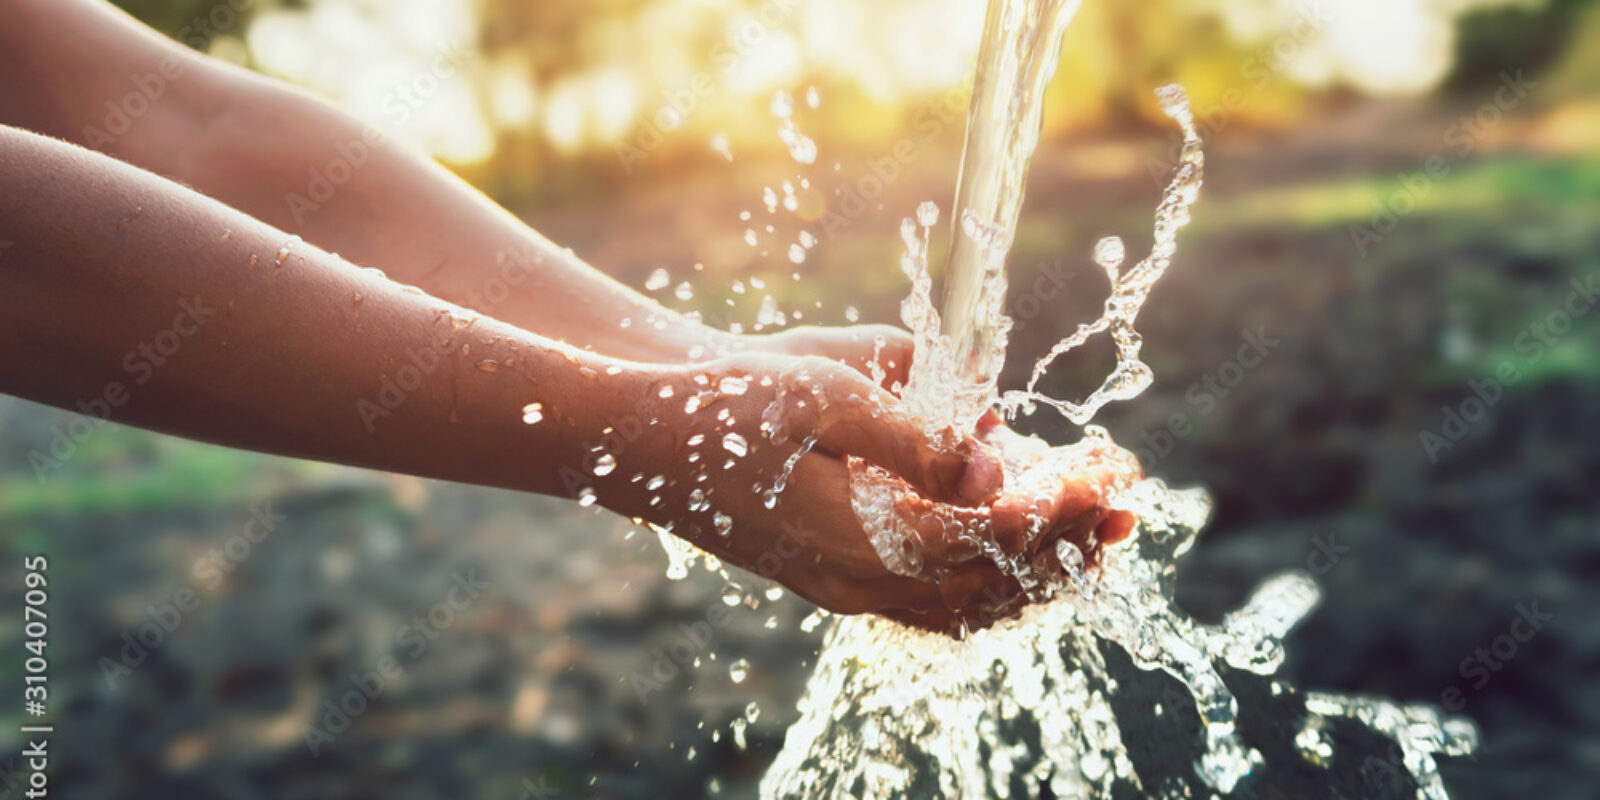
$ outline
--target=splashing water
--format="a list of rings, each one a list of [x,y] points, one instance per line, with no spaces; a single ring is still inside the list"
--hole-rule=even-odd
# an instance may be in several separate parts
[[[1047,578],[985,538],[981,526],[946,533],[975,545],[1037,601],[1018,616],[955,641],[870,615],[842,618],[828,631],[796,722],[761,786],[761,797],[1036,797],[1047,789],[1057,797],[1096,798],[1139,794],[1173,799],[1228,794],[1266,763],[1261,732],[1243,737],[1237,687],[1275,673],[1284,661],[1283,638],[1319,601],[1311,577],[1296,572],[1272,577],[1240,608],[1212,627],[1189,618],[1172,602],[1177,559],[1189,550],[1211,507],[1201,490],[1172,490],[1156,479],[1136,480],[1107,487],[1110,507],[1134,513],[1139,522],[1127,542],[1086,551],[1063,539],[1055,552],[1065,576]],[[1162,109],[1183,129],[1182,159],[1157,208],[1152,253],[1127,271],[1122,240],[1110,236],[1096,243],[1091,257],[1107,274],[1112,288],[1100,319],[1083,325],[1036,364],[1025,389],[998,392],[1007,338],[1004,263],[1015,233],[1028,164],[1038,140],[1043,89],[1054,72],[1063,31],[1079,5],[1078,0],[990,0],[970,116],[942,312],[934,306],[928,255],[939,208],[925,201],[902,225],[902,268],[912,285],[900,311],[917,344],[903,399],[933,438],[947,443],[993,407],[1013,416],[1046,405],[1082,426],[1106,403],[1138,396],[1153,381],[1134,324],[1149,291],[1167,269],[1202,182],[1203,158],[1187,99],[1176,85],[1159,90]],[[1341,757],[1323,731],[1333,718],[1351,720],[1394,741],[1399,753],[1390,767],[1408,774],[1420,798],[1445,798],[1433,754],[1467,755],[1477,744],[1473,725],[1429,708],[1314,692],[1295,698],[1303,723],[1288,748],[1309,765],[1326,769]],[[853,464],[852,505],[889,571],[927,580],[917,528],[896,515],[895,493],[907,488],[883,470]],[[1117,364],[1099,388],[1078,404],[1043,396],[1036,385],[1054,359],[1104,331],[1116,345]],[[1055,464],[1061,471],[1111,443],[1092,425],[1080,445],[1058,448],[1013,435],[1004,452],[1008,485],[1016,462]],[[1128,685],[1157,679],[1180,686],[1156,704],[1133,708]],[[1189,754],[1183,759],[1149,755],[1153,747]],[[1273,681],[1273,695],[1293,691]]]

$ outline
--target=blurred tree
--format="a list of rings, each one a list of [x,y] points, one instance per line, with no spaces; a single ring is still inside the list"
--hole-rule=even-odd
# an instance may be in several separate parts
[[[1569,60],[1591,56],[1600,45],[1600,31],[1594,24],[1596,15],[1588,12],[1600,7],[1594,0],[1526,0],[1512,5],[1476,10],[1461,19],[1456,47],[1455,68],[1447,83],[1447,89],[1457,92],[1473,92],[1484,86],[1498,83],[1502,72],[1520,70],[1530,76],[1543,72],[1566,56]]]

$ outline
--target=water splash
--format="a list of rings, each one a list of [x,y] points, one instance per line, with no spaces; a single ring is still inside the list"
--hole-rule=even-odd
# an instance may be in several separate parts
[[[1262,755],[1237,730],[1238,701],[1223,678],[1224,667],[1264,676],[1273,674],[1284,661],[1283,639],[1319,600],[1314,582],[1302,573],[1272,577],[1239,609],[1214,626],[1199,624],[1174,605],[1172,591],[1178,558],[1189,550],[1211,507],[1203,491],[1171,489],[1154,479],[1141,481],[1119,496],[1118,506],[1135,512],[1141,521],[1130,541],[1106,551],[1101,565],[1073,590],[957,642],[869,615],[840,618],[825,636],[818,663],[783,748],[761,784],[762,798],[926,797],[1001,798],[1040,796],[1046,788],[1059,798],[1106,798],[1129,795],[1193,797],[1232,792],[1264,763]],[[1305,696],[1305,710],[1314,717],[1347,716],[1396,741],[1404,756],[1396,768],[1408,771],[1426,800],[1443,800],[1433,754],[1462,755],[1476,744],[1472,725],[1422,706],[1398,707],[1380,700],[1316,693]],[[1192,764],[1166,765],[1164,775],[1136,767],[1123,727],[1133,723],[1128,714],[1157,715],[1171,724],[1155,729],[1174,753],[1189,750],[1191,734],[1174,709],[1128,708],[1117,700],[1121,685],[1102,642],[1112,643],[1138,669],[1159,670],[1177,680],[1197,711],[1204,748]],[[1145,715],[1139,736],[1152,735]],[[1325,743],[1324,766],[1336,756]],[[1163,746],[1140,738],[1135,747]]]
[[[1133,399],[1153,382],[1153,371],[1139,358],[1143,339],[1133,326],[1154,284],[1164,275],[1176,250],[1176,235],[1187,224],[1203,178],[1203,153],[1186,96],[1180,87],[1169,85],[1157,91],[1164,111],[1182,126],[1184,138],[1178,170],[1165,191],[1155,217],[1153,248],[1150,255],[1125,273],[1120,268],[1125,253],[1121,240],[1111,236],[1099,241],[1094,249],[1094,260],[1105,270],[1112,288],[1100,318],[1078,327],[1074,334],[1055,345],[1033,368],[1026,390],[1006,392],[1000,406],[1012,416],[1018,410],[1031,410],[1034,403],[1042,403],[1063,413],[1071,422],[1086,424],[1100,408],[1111,401]],[[1117,364],[1101,385],[1081,403],[1053,399],[1038,392],[1036,386],[1054,359],[1085,343],[1091,336],[1108,330],[1116,346]]]
[[[954,640],[867,615],[842,619],[828,632],[794,726],[761,786],[761,797],[1032,797],[1103,798],[1130,794],[1188,797],[1231,793],[1266,763],[1261,751],[1239,732],[1239,704],[1224,671],[1272,675],[1284,661],[1283,638],[1319,601],[1315,582],[1300,572],[1274,576],[1216,626],[1188,618],[1172,601],[1177,564],[1207,517],[1210,502],[1200,490],[1175,491],[1130,469],[1128,482],[1106,487],[1112,508],[1132,512],[1139,521],[1129,541],[1110,547],[1062,541],[1053,549],[1060,569],[1051,575],[994,544],[980,516],[943,524],[945,537],[975,546],[1036,601],[1017,617]],[[992,0],[969,123],[943,311],[934,307],[928,257],[939,208],[925,201],[902,225],[902,269],[912,284],[900,311],[915,340],[915,356],[901,396],[932,438],[947,444],[995,406],[1011,416],[1045,404],[1082,426],[1106,403],[1138,396],[1152,381],[1134,322],[1151,289],[1169,266],[1203,179],[1203,153],[1186,97],[1177,85],[1158,90],[1162,108],[1183,130],[1183,155],[1157,209],[1150,256],[1124,272],[1125,246],[1112,236],[1096,243],[1092,258],[1107,273],[1112,289],[1099,319],[1083,325],[1036,364],[1025,390],[997,391],[1010,322],[1004,311],[1004,261],[1014,237],[1029,160],[1037,143],[1043,88],[1056,66],[1062,32],[1078,6],[1077,0]],[[1468,754],[1476,742],[1472,724],[1424,707],[1401,708],[1380,700],[1315,693],[1304,700],[1306,720],[1292,746],[1310,764],[1327,766],[1337,757],[1331,742],[1319,734],[1327,716],[1349,717],[1394,740],[1421,798],[1444,798],[1432,754]],[[938,581],[923,556],[918,504],[903,504],[911,488],[882,469],[852,462],[852,506],[886,569],[899,575]],[[1036,386],[1054,359],[1104,331],[1116,344],[1117,364],[1100,386],[1079,404],[1044,396]],[[1118,712],[1118,680],[1108,664],[1107,646],[1120,650],[1134,669],[1164,673],[1183,687],[1182,702],[1193,705],[1200,726],[1191,731],[1161,708]],[[1040,440],[1009,435],[1002,445],[1009,492],[1018,476],[1041,475],[1040,489],[1110,442],[1092,425],[1079,445],[1052,449]],[[1175,751],[1198,753],[1180,768],[1136,768],[1122,731],[1122,723],[1138,723],[1148,737],[1152,720]]]

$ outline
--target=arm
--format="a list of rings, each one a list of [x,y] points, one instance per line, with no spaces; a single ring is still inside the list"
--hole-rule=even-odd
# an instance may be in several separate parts
[[[948,629],[960,609],[947,604],[948,588],[887,573],[851,510],[846,456],[853,455],[894,470],[932,497],[951,497],[966,473],[963,457],[935,452],[895,399],[852,369],[825,359],[742,354],[697,365],[647,365],[586,353],[453,305],[341,260],[204,196],[105,156],[0,125],[0,237],[14,241],[0,256],[0,391],[177,435],[237,447],[497,487],[595,499],[617,513],[652,521],[730,561],[773,578],[825,607],[844,612],[877,611],[928,627]],[[973,591],[1006,579],[966,554],[949,582]],[[772,506],[751,484],[769,486],[792,463],[787,487]],[[542,420],[525,423],[525,408],[537,401]],[[962,487],[969,496],[988,496],[994,487]],[[792,460],[807,437],[815,448]],[[616,467],[596,469],[605,454]]]
[[[409,151],[325,103],[286,85],[202,56],[149,30],[107,3],[84,0],[16,0],[0,30],[0,75],[8,78],[0,98],[0,121],[87,146],[173,179],[360,265],[380,266],[398,281],[414,284],[443,299],[488,313],[548,337],[622,359],[681,362],[748,347],[751,343],[697,323],[616,282],[555,245],[438,164]],[[116,134],[107,123],[107,105],[137,91],[136,78],[161,89],[146,111]],[[359,162],[327,198],[310,188],[312,172],[339,161]],[[870,335],[859,339],[851,354],[871,350]],[[777,343],[780,351],[801,350],[791,341]]]

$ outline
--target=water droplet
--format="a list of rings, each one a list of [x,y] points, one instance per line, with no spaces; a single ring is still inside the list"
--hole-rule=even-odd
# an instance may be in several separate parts
[[[666,481],[663,475],[657,475],[650,478],[646,484],[646,490],[655,491],[665,485]]]
[[[276,253],[273,266],[282,267],[291,254],[292,248],[302,240],[297,236],[293,236],[280,247]]]
[[[747,659],[743,658],[739,658],[730,665],[729,670],[729,677],[735,683],[742,683],[748,676],[750,669],[750,665]]]
[[[690,300],[693,296],[693,287],[687,282],[682,282],[676,288],[674,294],[677,299],[683,301]]]
[[[1109,236],[1101,239],[1095,244],[1093,251],[1093,260],[1102,267],[1109,269],[1113,268],[1121,264],[1125,257],[1125,247],[1120,237]]]
[[[645,288],[650,291],[657,291],[666,287],[670,282],[670,276],[665,268],[657,268],[651,274],[645,282]]]
[[[802,620],[799,626],[800,630],[805,633],[812,633],[818,627],[825,618],[825,612],[819,607]]]
[[[917,220],[920,225],[925,228],[931,228],[937,224],[939,218],[940,212],[938,205],[932,201],[924,201],[917,207]]]
[[[499,362],[489,359],[477,361],[475,366],[479,370],[485,372],[494,372],[498,370],[500,366]]]
[[[772,295],[766,295],[761,302],[757,315],[757,325],[768,326],[781,323],[781,315],[775,299]]]
[[[583,507],[588,507],[592,506],[596,503],[597,499],[595,491],[589,487],[585,487],[580,490],[578,497],[578,504]]]
[[[729,535],[733,526],[733,521],[731,517],[719,511],[714,513],[713,518],[713,524],[718,534],[725,537]]]
[[[1073,543],[1065,539],[1059,539],[1056,546],[1056,553],[1061,564],[1070,576],[1075,578],[1081,575],[1084,563],[1084,557],[1082,551]]]
[[[781,119],[786,119],[792,116],[793,112],[793,103],[787,91],[779,90],[772,96],[770,108],[773,115]]]
[[[718,389],[721,393],[735,396],[742,395],[748,390],[748,381],[744,378],[733,376],[725,376],[720,381],[718,385]]]
[[[597,458],[592,472],[597,476],[605,476],[610,474],[616,469],[617,463],[615,457],[608,453],[604,453]]]
[[[792,263],[799,264],[804,262],[806,257],[806,251],[800,244],[790,244],[787,254],[789,259]]]
[[[760,711],[757,702],[752,701],[745,707],[744,718],[748,723],[753,724],[757,721]]]
[[[748,454],[749,446],[745,438],[738,433],[730,432],[723,437],[723,448],[737,457],[742,457]]]
[[[737,607],[743,600],[743,591],[741,587],[736,584],[728,583],[721,592],[721,600],[723,604],[729,607]]]
[[[807,105],[811,108],[815,109],[819,107],[820,101],[820,96],[816,86],[811,86],[807,88],[805,96]]]
[[[714,152],[722,156],[727,161],[733,161],[733,156],[729,139],[726,134],[719,132],[711,136],[710,145]]]
[[[798,131],[791,121],[785,121],[779,132],[780,138],[788,148],[791,156],[799,164],[813,164],[817,157],[818,150],[814,140]],[[786,202],[785,205],[792,210],[797,207]]]
[[[844,313],[846,320],[853,323],[859,321],[860,317],[859,310],[853,306],[847,306]]]
[[[523,415],[522,419],[525,424],[535,424],[541,421],[544,417],[541,402],[532,402],[524,406],[522,410]]]

